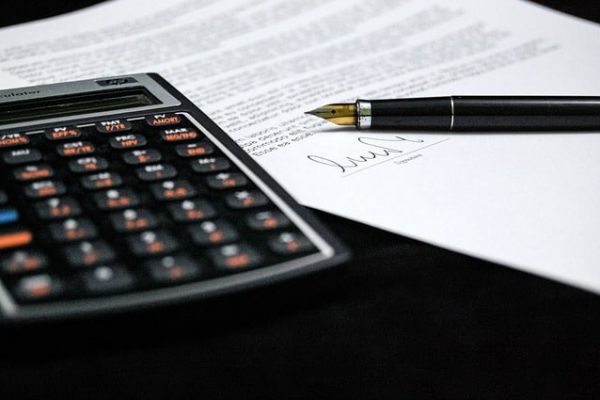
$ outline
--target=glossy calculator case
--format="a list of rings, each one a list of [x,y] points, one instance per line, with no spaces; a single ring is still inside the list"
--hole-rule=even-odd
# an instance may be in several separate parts
[[[2,168],[0,191],[0,317],[3,321],[49,319],[103,312],[108,313],[214,295],[285,279],[341,263],[349,255],[333,236],[298,204],[244,152],[204,114],[156,73],[134,75],[0,91],[0,161]]]

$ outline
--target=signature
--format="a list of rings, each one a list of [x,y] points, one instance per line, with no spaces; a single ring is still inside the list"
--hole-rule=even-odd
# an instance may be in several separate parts
[[[308,155],[307,158],[312,161],[331,167],[339,169],[343,174],[349,169],[358,167],[372,160],[388,157],[394,154],[401,154],[405,151],[392,145],[406,142],[413,143],[424,143],[423,139],[409,139],[399,136],[394,136],[389,138],[358,137],[357,141],[376,150],[368,150],[365,154],[356,156],[349,156],[343,157],[343,161],[335,160],[317,155]]]

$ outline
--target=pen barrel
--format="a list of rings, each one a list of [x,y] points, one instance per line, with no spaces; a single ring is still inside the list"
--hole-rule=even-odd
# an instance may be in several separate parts
[[[371,128],[374,129],[439,130],[448,130],[451,123],[451,101],[449,97],[437,97],[433,98],[417,98],[385,100],[369,100],[371,109]]]
[[[600,97],[555,96],[551,97],[537,96],[454,96],[448,97],[414,98],[370,101],[371,117],[370,128],[376,129],[433,130],[478,131],[537,131],[584,130],[600,130]]]
[[[453,130],[462,131],[478,131],[493,130],[518,131],[587,130],[600,129],[600,97],[575,97],[563,96],[557,97],[529,96],[453,96],[454,118]]]

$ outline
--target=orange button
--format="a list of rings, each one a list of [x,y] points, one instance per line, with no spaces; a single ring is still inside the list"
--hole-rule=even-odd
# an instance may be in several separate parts
[[[26,230],[22,230],[20,231],[16,231],[0,234],[0,249],[5,249],[27,245],[32,241],[33,237],[31,232]]]

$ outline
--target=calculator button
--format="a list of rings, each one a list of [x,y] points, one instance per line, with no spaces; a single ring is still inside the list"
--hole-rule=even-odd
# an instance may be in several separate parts
[[[56,241],[63,242],[67,242],[91,239],[97,236],[97,230],[94,224],[88,219],[68,219],[62,222],[51,224],[49,227],[51,237]]]
[[[200,143],[179,144],[175,148],[177,154],[182,157],[193,157],[209,155],[214,152],[214,146],[209,142],[204,142]]]
[[[145,121],[149,126],[156,127],[175,125],[181,123],[182,119],[181,115],[173,114],[155,114],[157,115],[152,115],[145,117]]]
[[[109,143],[113,149],[127,149],[145,146],[147,144],[147,140],[144,136],[137,134],[130,134],[126,135],[121,135],[109,138]]]
[[[112,120],[102,121],[95,124],[96,128],[98,132],[103,133],[116,133],[125,132],[131,130],[132,126],[130,122],[125,120],[119,119]]]
[[[33,235],[29,230],[22,228],[15,228],[5,231],[0,231],[0,250],[8,249],[13,248],[25,246],[31,243],[33,239]]]
[[[168,142],[175,142],[191,140],[197,139],[199,136],[198,132],[195,130],[187,128],[174,128],[172,129],[168,129],[160,131],[160,135],[163,141]]]
[[[62,283],[59,279],[46,274],[41,275],[36,275],[22,278],[18,281],[13,289],[13,293],[19,302],[30,302],[50,299],[57,297],[63,293],[64,287]]]
[[[77,138],[81,136],[81,131],[74,127],[57,127],[45,131],[45,137],[49,140],[53,140],[51,141],[70,139]]]
[[[191,222],[208,219],[213,217],[216,215],[216,211],[210,203],[204,200],[185,200],[181,202],[173,203],[168,206],[168,210],[174,220],[178,222]]]
[[[76,268],[89,267],[94,265],[112,262],[115,257],[115,253],[113,249],[103,241],[85,241],[78,244],[65,247],[63,250],[64,255],[69,265]]]
[[[183,255],[176,255],[172,256],[168,256],[158,259],[148,261],[145,265],[148,273],[154,282],[161,284],[168,284],[191,280],[200,275],[201,269],[199,264],[193,261],[190,257]]]
[[[114,214],[110,217],[113,228],[119,232],[130,232],[155,228],[158,224],[158,220],[154,214],[147,210],[142,209],[136,210],[132,209],[128,209]]]
[[[34,180],[51,178],[54,174],[53,169],[48,165],[28,165],[16,168],[13,172],[14,177],[19,181],[25,182]]]
[[[244,209],[262,206],[268,204],[268,198],[261,192],[253,190],[249,191],[239,191],[229,194],[225,197],[225,201],[228,206],[234,209]]]
[[[260,211],[249,215],[246,220],[249,227],[254,230],[260,231],[264,231],[277,229],[288,226],[290,223],[289,219],[282,213],[278,211]]]
[[[169,180],[151,185],[150,189],[157,200],[162,201],[185,199],[195,196],[197,192],[189,182],[184,180]]]
[[[234,172],[232,173],[220,173],[216,175],[210,176],[206,179],[208,186],[213,189],[224,189],[240,187],[245,185],[248,183],[248,179],[241,173]]]
[[[91,295],[113,293],[126,291],[134,287],[134,278],[123,266],[109,266],[103,265],[81,273],[81,279],[83,284],[84,290]]]
[[[160,152],[154,149],[141,149],[139,150],[134,150],[123,154],[123,159],[127,164],[132,165],[138,165],[159,162],[162,158]]]
[[[6,208],[4,209],[0,209],[0,226],[8,224],[13,223],[19,220],[19,213],[16,209],[12,208]]]
[[[84,141],[78,141],[74,142],[70,142],[62,144],[57,146],[56,149],[59,155],[66,157],[70,157],[84,155],[94,153],[95,149],[94,145],[90,142]]]
[[[82,173],[95,172],[104,170],[108,168],[108,164],[107,160],[101,157],[86,157],[73,160],[71,160],[68,165],[71,172],[80,174]]]
[[[188,231],[194,243],[204,246],[217,245],[237,240],[239,236],[236,230],[227,222],[218,220],[216,221],[208,221],[188,227]]]
[[[279,254],[286,255],[304,252],[312,249],[313,247],[312,243],[302,234],[294,232],[283,232],[271,238],[268,242],[268,244],[272,251]]]
[[[95,194],[94,197],[96,204],[101,210],[114,210],[132,207],[134,207],[138,205],[140,201],[138,196],[130,189],[111,189],[104,192]]]
[[[164,231],[160,230],[158,231],[146,231],[131,237],[127,238],[130,249],[135,255],[143,257],[146,256],[159,255],[172,252],[178,249],[179,246],[176,240],[169,234]]]
[[[203,158],[197,159],[191,162],[192,169],[196,172],[201,173],[220,172],[229,169],[231,165],[228,159],[221,157],[214,157],[210,158]]]
[[[32,250],[18,250],[0,260],[0,265],[3,273],[11,275],[33,272],[43,270],[47,265],[47,259],[43,254],[38,251]]]
[[[121,185],[123,181],[120,175],[116,173],[108,172],[104,172],[99,174],[89,175],[81,178],[81,182],[83,187],[88,190],[92,190],[105,189]]]
[[[141,167],[136,170],[136,173],[139,179],[145,181],[153,181],[174,178],[177,174],[177,170],[172,165],[168,164],[153,164]]]
[[[39,203],[35,203],[34,207],[39,218],[44,220],[74,217],[81,213],[81,209],[78,203],[73,198],[67,197],[62,198],[51,198]]]
[[[28,136],[22,133],[10,133],[6,134],[0,134],[0,148],[4,148],[16,146],[29,144],[30,142]]]
[[[259,265],[262,261],[262,257],[255,249],[248,245],[244,244],[231,244],[214,249],[209,252],[212,261],[219,269],[229,272],[253,267]]]
[[[27,197],[32,198],[41,198],[55,196],[60,196],[66,192],[66,188],[64,184],[59,181],[45,180],[31,183],[26,186],[24,190]]]
[[[5,163],[13,165],[16,164],[20,164],[34,162],[41,160],[42,156],[39,150],[31,148],[25,148],[21,149],[17,149],[5,152],[1,155]]]

